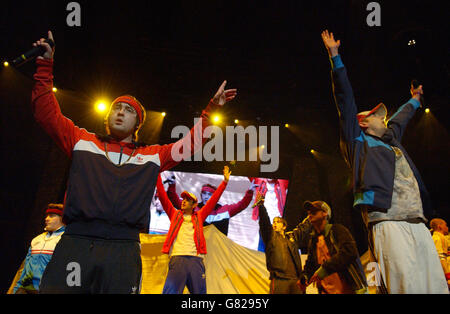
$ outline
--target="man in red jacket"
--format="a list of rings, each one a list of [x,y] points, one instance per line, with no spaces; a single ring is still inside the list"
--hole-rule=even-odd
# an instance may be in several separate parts
[[[223,181],[208,201],[200,210],[194,210],[197,206],[198,202],[195,195],[186,191],[181,194],[182,200],[180,210],[176,209],[169,200],[160,177],[158,175],[157,188],[161,203],[171,222],[170,228],[163,246],[162,252],[170,255],[169,269],[163,290],[163,294],[182,294],[185,286],[187,286],[191,294],[206,294],[206,284],[205,269],[203,261],[203,257],[207,252],[206,247],[206,243],[203,232],[203,223],[215,206],[227,185],[231,172],[226,165],[223,172],[225,177]]]
[[[66,195],[63,220],[66,225],[66,232],[55,248],[54,254],[43,275],[40,287],[40,293],[139,293],[141,274],[139,232],[148,228],[150,219],[149,207],[159,172],[169,169],[178,163],[179,147],[188,149],[191,154],[201,147],[204,140],[203,129],[208,126],[210,113],[235,97],[237,90],[225,90],[225,80],[202,114],[198,125],[187,136],[175,143],[167,145],[144,145],[136,143],[137,134],[145,119],[145,109],[135,97],[127,95],[117,98],[112,104],[106,119],[107,136],[99,136],[77,126],[62,114],[59,105],[53,92],[53,60],[54,50],[41,38],[33,46],[43,46],[47,51],[36,60],[37,68],[34,76],[35,82],[32,93],[32,106],[35,119],[55,141],[71,160],[71,166]],[[54,41],[50,30],[47,36]]]

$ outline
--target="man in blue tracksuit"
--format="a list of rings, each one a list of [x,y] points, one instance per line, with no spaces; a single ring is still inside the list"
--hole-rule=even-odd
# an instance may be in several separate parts
[[[65,230],[65,226],[62,220],[63,212],[63,204],[49,204],[46,209],[45,226],[45,232],[39,235],[32,240],[24,263],[24,267],[20,277],[13,290],[13,294],[34,294],[38,292],[41,279],[44,271],[52,257],[56,245],[59,241]]]
[[[333,90],[340,121],[341,141],[341,149],[346,161],[353,171],[354,206],[362,211],[364,219],[373,237],[369,241],[381,272],[388,293],[448,293],[445,276],[438,271],[439,260],[429,232],[425,225],[426,219],[424,213],[427,213],[430,207],[429,195],[417,169],[400,142],[407,124],[420,105],[420,95],[423,94],[422,86],[411,90],[412,98],[398,109],[396,113],[386,122],[387,108],[381,103],[371,110],[358,113],[352,88],[344,65],[338,52],[340,41],[335,39],[332,33],[325,31],[321,35],[331,61]]]

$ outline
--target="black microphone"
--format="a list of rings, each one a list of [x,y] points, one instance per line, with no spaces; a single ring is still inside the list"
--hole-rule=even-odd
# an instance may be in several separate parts
[[[417,89],[420,85],[418,81],[414,79],[411,81],[411,85],[413,89]],[[424,98],[422,94],[420,94],[420,100],[421,106],[425,106],[425,102]]]
[[[35,58],[35,57],[43,55],[46,51],[45,47],[41,45],[42,46],[38,46],[34,47],[30,50],[13,60],[12,63],[14,66],[18,66],[23,64]],[[50,39],[46,39],[45,42],[49,44],[53,49],[54,46],[54,41]]]

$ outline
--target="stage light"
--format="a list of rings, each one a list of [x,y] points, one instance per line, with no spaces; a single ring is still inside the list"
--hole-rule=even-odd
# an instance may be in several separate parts
[[[164,118],[166,116],[166,112],[162,112],[161,114]]]
[[[213,122],[215,123],[219,123],[221,119],[220,115],[214,115],[213,118]]]
[[[239,122],[238,118],[237,120],[236,118],[234,121],[235,124],[238,124]]]
[[[408,46],[412,46],[416,44],[416,41],[413,39],[408,41]]]
[[[3,63],[5,67],[8,67],[9,65],[10,64],[6,61]]]
[[[99,113],[104,113],[106,111],[107,107],[107,106],[104,101],[101,100],[97,102],[95,106],[95,110]]]
[[[428,109],[427,107],[425,110],[425,113],[429,113],[430,111],[429,107]]]
[[[286,123],[285,126],[287,128],[289,128],[289,124]]]
[[[263,149],[265,148],[265,145],[262,145],[260,146],[262,150]]]
[[[55,86],[54,88],[53,86],[52,91],[56,93],[57,92],[57,88]]]
[[[314,151],[316,150],[312,149],[310,150],[311,154],[314,154],[316,152]]]

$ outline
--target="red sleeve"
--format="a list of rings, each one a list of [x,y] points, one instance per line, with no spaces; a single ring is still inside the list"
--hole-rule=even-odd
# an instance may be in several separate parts
[[[254,194],[252,190],[247,190],[247,191],[241,201],[238,202],[234,204],[230,204],[224,205],[218,209],[217,213],[228,212],[230,217],[230,218],[236,215],[248,207],[250,203],[253,198],[253,194]]]
[[[206,142],[207,138],[203,136],[205,128],[211,125],[209,117],[212,112],[221,108],[221,106],[214,104],[211,99],[208,105],[201,115],[201,118],[194,126],[186,136],[176,142],[166,145],[160,146],[159,155],[161,163],[161,172],[169,169],[175,166],[184,159],[195,154],[199,150],[201,150],[204,143]],[[172,154],[172,150],[176,153],[174,157]],[[188,151],[184,151],[186,147]],[[183,154],[184,158],[180,157]]]
[[[227,181],[222,181],[222,182],[207,202],[198,212],[199,218],[203,221],[205,220],[215,207],[225,189],[227,185]]]
[[[37,70],[34,76],[35,83],[32,92],[32,108],[35,120],[37,121],[46,132],[67,155],[71,158],[73,148],[81,136],[82,131],[79,127],[75,126],[73,122],[62,114],[60,108],[53,91],[53,60],[36,59]]]
[[[173,215],[175,214],[176,210],[170,201],[167,195],[163,185],[162,180],[160,175],[158,175],[156,187],[157,187],[158,196],[162,205],[163,208],[167,214],[170,220],[171,220]]]
[[[181,200],[179,196],[176,192],[176,184],[169,184],[169,186],[167,190],[167,194],[169,199],[176,209],[177,208],[181,209]]]

